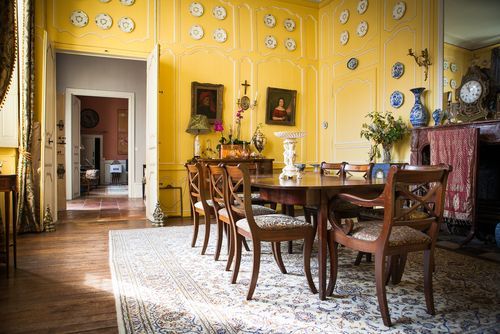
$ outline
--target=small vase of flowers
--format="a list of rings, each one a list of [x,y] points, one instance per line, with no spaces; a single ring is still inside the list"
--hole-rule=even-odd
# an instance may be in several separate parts
[[[372,142],[372,145],[369,152],[370,162],[373,162],[375,159],[380,157],[379,145],[382,145],[383,151],[383,162],[388,164],[391,160],[391,153],[394,143],[402,139],[408,132],[408,127],[401,117],[397,119],[389,112],[382,113],[377,111],[373,111],[365,116],[371,120],[370,124],[366,123],[362,124],[362,129],[359,136],[363,137]]]

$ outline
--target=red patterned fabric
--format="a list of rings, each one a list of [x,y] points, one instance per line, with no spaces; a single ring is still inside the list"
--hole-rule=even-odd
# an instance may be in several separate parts
[[[431,165],[442,163],[451,165],[453,169],[449,175],[445,201],[444,215],[448,218],[469,221],[473,219],[472,211],[474,203],[474,179],[479,129],[449,129],[429,132],[428,136],[430,144]]]

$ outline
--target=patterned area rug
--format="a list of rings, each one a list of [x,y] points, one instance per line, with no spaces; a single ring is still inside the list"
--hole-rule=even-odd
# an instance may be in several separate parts
[[[356,253],[344,248],[340,249],[339,276],[334,297],[323,301],[309,292],[302,268],[302,257],[299,244],[294,242],[295,252],[290,255],[283,250],[283,259],[289,274],[282,275],[273,259],[269,246],[264,247],[260,274],[253,301],[245,300],[251,273],[252,258],[250,252],[244,252],[237,284],[230,284],[231,272],[225,272],[225,249],[220,261],[213,261],[213,241],[205,256],[200,255],[200,240],[195,248],[190,247],[192,228],[187,226],[136,230],[110,231],[110,264],[113,280],[120,333],[382,333],[497,333],[500,328],[500,265],[439,249],[436,253],[436,269],[434,280],[436,315],[432,317],[425,312],[425,301],[423,292],[422,253],[416,253],[410,257],[401,283],[396,286],[388,285],[387,292],[393,327],[385,327],[380,316],[375,291],[373,264],[363,263],[358,267],[353,265]],[[313,254],[313,275],[317,276],[317,257]]]

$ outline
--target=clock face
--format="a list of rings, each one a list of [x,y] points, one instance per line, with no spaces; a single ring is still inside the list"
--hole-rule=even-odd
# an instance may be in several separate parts
[[[477,81],[476,80],[472,80],[467,82],[461,87],[460,92],[460,98],[463,102],[468,103],[473,103],[477,101],[480,97],[482,92],[482,88],[481,84]]]

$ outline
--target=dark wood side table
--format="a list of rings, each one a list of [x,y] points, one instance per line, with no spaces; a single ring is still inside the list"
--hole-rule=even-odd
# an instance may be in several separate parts
[[[6,275],[8,278],[9,272],[10,244],[10,217],[12,214],[13,246],[13,252],[14,268],[18,267],[17,266],[17,259],[16,236],[17,232],[16,229],[17,213],[16,215],[17,201],[17,175],[4,175],[0,174],[0,191],[4,193],[5,219],[4,223],[5,237],[5,245],[6,261],[5,259],[6,267]],[[12,193],[12,206],[11,204],[10,193]]]

